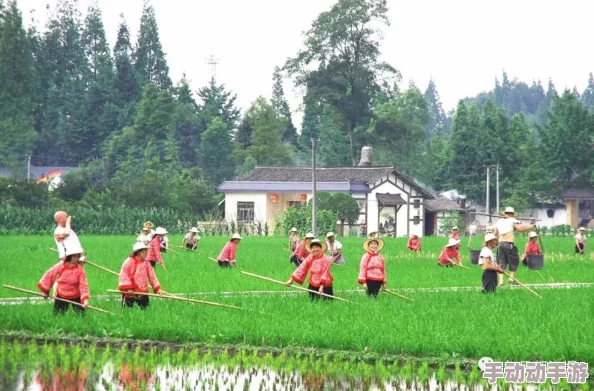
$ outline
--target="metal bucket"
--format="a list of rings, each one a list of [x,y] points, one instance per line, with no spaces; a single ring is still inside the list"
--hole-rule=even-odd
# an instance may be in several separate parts
[[[479,257],[481,250],[470,250],[470,255],[471,263],[475,265],[478,265]]]
[[[540,254],[542,255],[529,255],[527,256],[527,260],[528,268],[531,270],[540,270],[543,268],[544,260],[544,255]]]

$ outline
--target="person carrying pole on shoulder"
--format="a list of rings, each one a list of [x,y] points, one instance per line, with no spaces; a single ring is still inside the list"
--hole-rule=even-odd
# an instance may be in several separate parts
[[[494,293],[498,285],[498,279],[497,277],[498,273],[503,274],[504,270],[499,266],[497,264],[492,249],[497,246],[498,240],[494,234],[489,233],[484,236],[484,246],[480,253],[479,258],[478,265],[482,265],[483,272],[482,277],[483,293]]]
[[[509,266],[510,273],[508,282],[514,286],[518,283],[513,280],[519,264],[519,256],[518,249],[514,243],[514,231],[523,232],[536,229],[536,224],[524,226],[515,218],[517,214],[512,207],[507,207],[504,212],[505,218],[498,220],[494,227],[494,234],[498,237],[499,241],[497,255],[497,261],[499,266],[504,270]],[[499,286],[503,285],[503,275],[499,274]]]

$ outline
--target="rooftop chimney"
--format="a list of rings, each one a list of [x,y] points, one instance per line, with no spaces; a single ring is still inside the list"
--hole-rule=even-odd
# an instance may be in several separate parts
[[[361,157],[360,161],[358,165],[360,167],[371,167],[372,165],[372,147],[368,146],[363,146],[361,152]]]

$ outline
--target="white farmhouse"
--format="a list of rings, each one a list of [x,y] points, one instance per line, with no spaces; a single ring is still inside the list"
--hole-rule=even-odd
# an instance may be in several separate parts
[[[425,200],[433,199],[432,195],[412,179],[394,167],[359,166],[355,167],[316,168],[317,191],[322,192],[349,194],[358,201],[360,208],[359,224],[366,224],[367,232],[378,231],[387,236],[409,236],[413,234],[423,236],[425,232]],[[217,187],[217,191],[225,194],[225,217],[227,221],[267,223],[273,233],[277,216],[290,207],[300,207],[302,203],[310,200],[312,196],[312,167],[289,167],[257,167],[245,176],[232,181],[226,181]]]

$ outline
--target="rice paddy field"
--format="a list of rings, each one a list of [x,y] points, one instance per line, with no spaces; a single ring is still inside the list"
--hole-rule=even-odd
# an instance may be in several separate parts
[[[210,347],[229,346],[298,352],[309,351],[371,357],[398,356],[438,362],[475,361],[485,356],[504,361],[582,361],[594,365],[594,261],[588,252],[585,256],[574,256],[572,238],[544,237],[545,263],[543,270],[529,270],[521,265],[517,278],[539,294],[540,298],[519,287],[503,286],[493,296],[480,293],[482,269],[470,263],[467,239],[463,239],[462,255],[465,268],[443,268],[437,266],[437,257],[446,240],[442,238],[424,238],[422,254],[408,253],[405,238],[387,238],[382,252],[387,261],[388,288],[414,300],[410,301],[383,292],[378,299],[368,299],[357,283],[359,262],[363,253],[363,238],[341,237],[346,265],[333,267],[334,294],[351,302],[310,302],[306,293],[243,275],[236,269],[223,269],[209,259],[217,257],[227,237],[203,237],[196,253],[174,248],[176,253],[165,253],[166,270],[157,265],[157,275],[164,290],[187,297],[239,306],[239,310],[151,297],[149,310],[122,309],[119,295],[108,294],[107,289],[118,289],[118,277],[88,265],[85,266],[91,291],[90,304],[118,314],[114,316],[91,311],[81,318],[70,311],[64,316],[52,316],[51,302],[6,289],[0,289],[0,332],[5,336],[14,334],[48,338],[83,338],[153,340]],[[0,238],[1,283],[32,290],[45,271],[57,262],[57,255],[48,248],[56,245],[51,237],[21,236],[4,236]],[[296,267],[289,262],[285,237],[247,237],[239,245],[237,255],[239,269],[285,282]],[[89,260],[118,273],[130,251],[135,237],[112,236],[81,237]],[[169,243],[180,245],[183,237],[172,235]],[[478,249],[480,245],[478,238],[471,247]],[[516,242],[523,247],[524,238]]]

